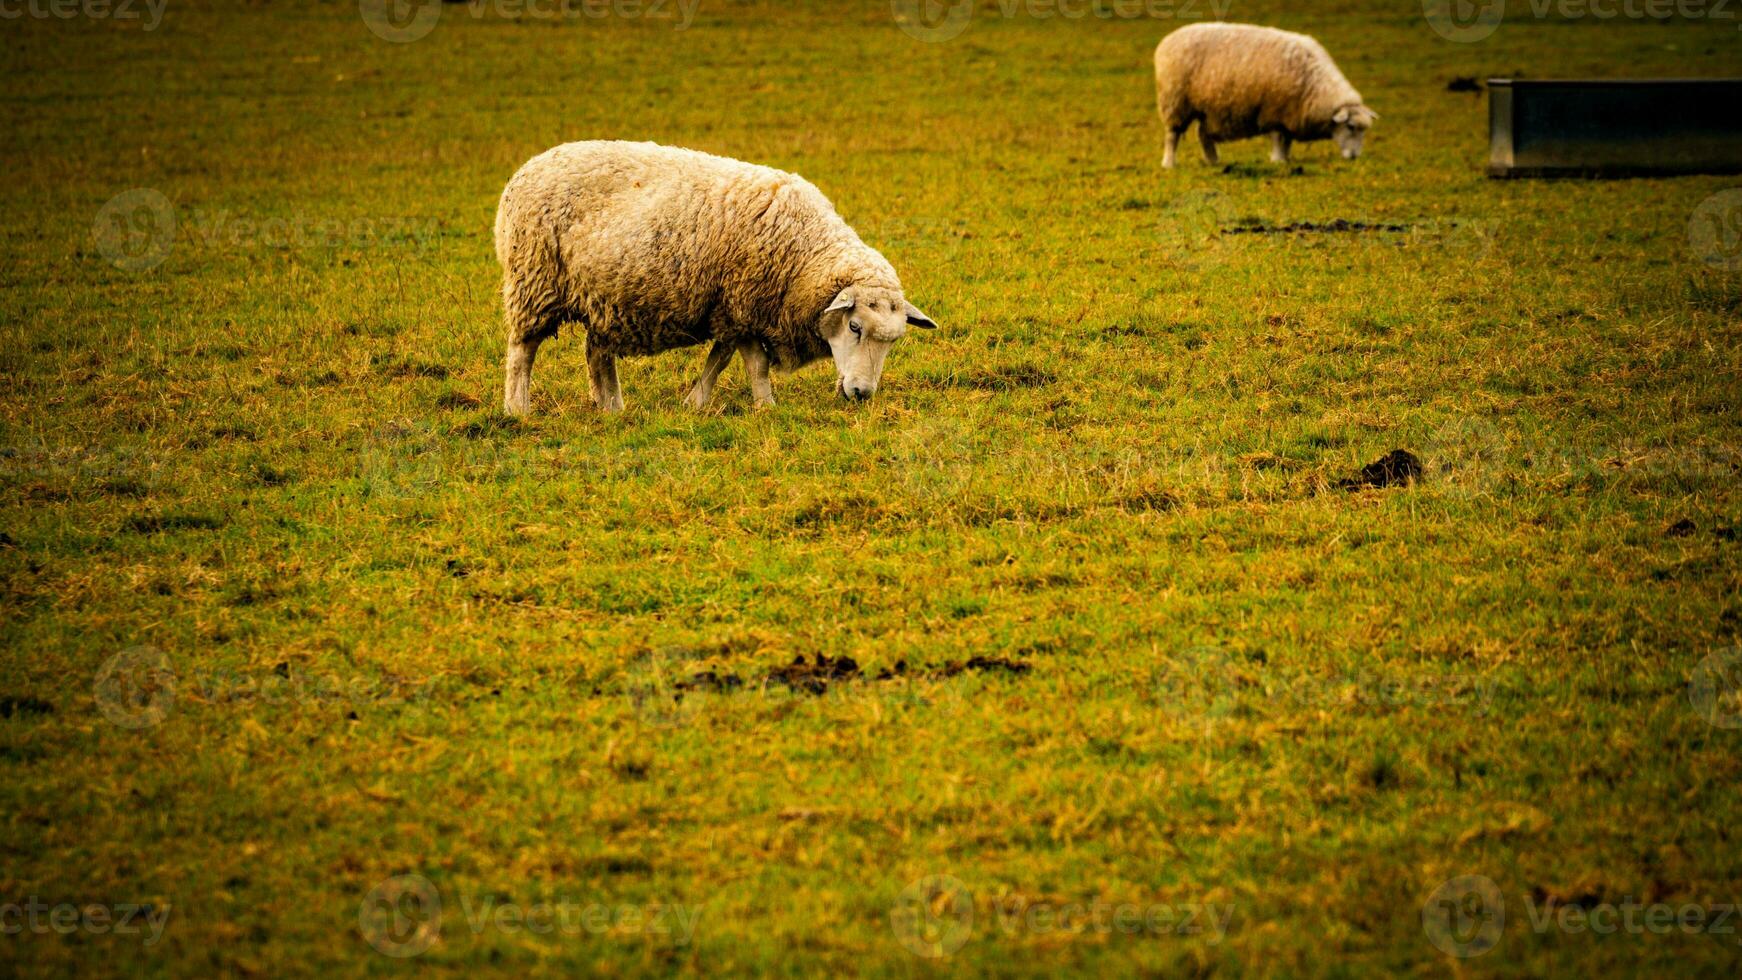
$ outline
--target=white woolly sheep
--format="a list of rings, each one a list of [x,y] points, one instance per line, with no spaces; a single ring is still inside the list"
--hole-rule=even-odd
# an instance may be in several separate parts
[[[1217,22],[1187,26],[1168,35],[1157,48],[1155,58],[1158,109],[1167,134],[1163,167],[1175,167],[1177,142],[1191,124],[1197,122],[1205,159],[1213,165],[1219,162],[1215,143],[1271,134],[1273,162],[1287,163],[1291,142],[1334,139],[1345,160],[1358,158],[1367,132],[1376,118],[1321,44],[1312,37],[1261,26]]]
[[[531,372],[538,346],[567,322],[584,329],[593,401],[607,412],[624,408],[615,368],[618,356],[644,355],[711,342],[712,350],[685,403],[697,409],[708,403],[716,379],[735,353],[743,359],[756,405],[773,404],[770,366],[789,371],[832,355],[839,394],[853,401],[875,393],[887,352],[909,327],[935,328],[933,321],[906,300],[897,274],[881,254],[863,243],[814,185],[791,173],[656,143],[599,142],[565,143],[533,158],[516,173],[503,191],[495,227],[495,248],[502,268],[507,340],[504,410],[518,416],[529,409]]]

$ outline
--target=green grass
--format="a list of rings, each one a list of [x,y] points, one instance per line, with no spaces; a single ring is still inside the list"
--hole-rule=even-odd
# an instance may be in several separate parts
[[[1688,245],[1693,211],[1735,178],[1497,183],[1484,178],[1486,100],[1444,90],[1453,76],[1742,75],[1736,24],[1513,19],[1479,45],[1442,42],[1412,4],[1236,2],[1228,17],[1314,32],[1383,117],[1360,162],[1303,146],[1296,174],[1266,164],[1263,140],[1224,147],[1226,173],[1189,154],[1164,174],[1147,60],[1171,21],[981,17],[949,44],[910,40],[883,3],[800,6],[704,0],[694,21],[474,18],[455,6],[417,43],[378,41],[349,2],[216,5],[172,0],[159,29],[90,19],[5,21],[0,369],[0,900],[169,906],[161,941],[84,932],[0,936],[7,972],[385,972],[406,966],[365,942],[358,908],[384,878],[422,874],[443,897],[440,937],[413,965],[510,973],[1352,973],[1733,972],[1737,936],[1534,931],[1527,902],[1715,904],[1742,901],[1736,731],[1706,724],[1687,693],[1700,661],[1738,642],[1741,275],[1702,263]],[[557,142],[602,136],[660,140],[797,170],[824,190],[944,328],[900,344],[872,405],[840,404],[825,367],[777,381],[778,408],[754,413],[737,367],[706,414],[678,407],[702,350],[624,364],[625,416],[595,414],[576,337],[545,346],[528,420],[499,416],[501,340],[490,226],[499,189],[521,161]],[[1428,941],[1421,910],[1440,883],[1463,874],[1493,878],[1508,905],[1499,947],[1459,963]],[[178,230],[161,265],[133,273],[107,262],[92,235],[99,208],[130,188],[154,188],[172,202]],[[975,920],[960,949],[937,963],[912,954],[891,922],[910,884],[935,874],[960,881]],[[1233,907],[1225,934],[1061,926],[1046,912],[1091,905]],[[105,662],[168,671],[175,695],[127,729],[99,710]],[[602,931],[550,935],[471,921],[486,908],[563,901],[605,907]],[[1394,447],[1419,453],[1428,471],[1415,486],[1347,491],[1338,482]],[[609,910],[653,905],[695,914],[689,942]],[[1341,219],[1406,230],[1268,235],[1234,229]]]

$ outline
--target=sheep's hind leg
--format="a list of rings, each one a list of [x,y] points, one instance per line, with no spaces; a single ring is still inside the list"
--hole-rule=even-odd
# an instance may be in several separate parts
[[[755,406],[759,408],[771,407],[775,404],[770,373],[770,359],[757,340],[746,340],[739,345],[738,350],[744,362],[747,375],[751,388]]]
[[[1270,159],[1274,163],[1285,164],[1289,162],[1291,139],[1287,133],[1278,131],[1272,133],[1272,150]]]
[[[1212,166],[1219,165],[1219,156],[1215,140],[1205,131],[1203,123],[1200,123],[1198,133],[1204,156],[1207,163]]]
[[[534,305],[521,301],[516,291],[509,289],[505,305],[507,343],[505,362],[504,410],[510,416],[525,415],[530,409],[530,391],[531,377],[537,352],[542,342],[557,335],[560,317]]]
[[[525,415],[530,410],[530,381],[537,350],[547,335],[540,335],[521,340],[512,340],[508,343],[505,361],[505,381],[504,410],[509,416]]]
[[[685,400],[685,404],[690,408],[699,410],[705,407],[710,400],[714,384],[720,374],[729,362],[735,351],[734,347],[722,341],[715,343],[709,353],[701,374]]]
[[[1178,141],[1183,133],[1183,129],[1176,129],[1169,125],[1166,133],[1163,164],[1164,169],[1173,169],[1176,165],[1176,153]]]
[[[596,349],[589,338],[587,355],[592,395],[595,404],[602,410],[609,413],[624,411],[624,403],[620,389],[616,368],[615,357],[609,353]]]

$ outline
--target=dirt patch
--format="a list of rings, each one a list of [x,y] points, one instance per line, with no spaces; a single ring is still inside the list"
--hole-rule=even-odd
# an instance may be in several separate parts
[[[476,408],[482,405],[481,398],[468,392],[455,390],[447,392],[436,399],[436,407],[450,410]]]
[[[856,679],[864,676],[860,666],[850,657],[831,658],[819,652],[809,664],[802,655],[798,655],[791,664],[771,671],[765,676],[765,682],[783,684],[794,690],[817,694],[824,693],[833,682]]]
[[[444,379],[449,378],[450,370],[443,365],[378,353],[371,358],[371,366],[386,377],[398,379],[419,377],[423,378]]]
[[[1411,231],[1411,225],[1388,223],[1372,223],[1339,218],[1326,223],[1310,222],[1298,222],[1282,225],[1269,224],[1257,219],[1245,219],[1233,226],[1222,229],[1222,234],[1306,234],[1383,232],[1398,233]]]
[[[883,503],[856,493],[810,500],[800,506],[786,520],[786,524],[796,533],[819,533],[825,530],[839,527],[852,528],[874,525],[883,515]]]
[[[942,386],[987,391],[1004,391],[1044,387],[1054,384],[1058,379],[1054,373],[1033,365],[1009,365],[970,372],[965,374],[951,375],[941,380]]]
[[[1273,165],[1269,167],[1248,163],[1233,163],[1224,166],[1221,171],[1222,175],[1246,178],[1259,178],[1275,176],[1278,172]],[[1296,164],[1283,172],[1290,176],[1303,176],[1306,168]]]
[[[1117,323],[1103,328],[1101,332],[1104,337],[1128,337],[1141,338],[1151,336],[1150,330],[1137,320],[1127,323]]]
[[[1467,76],[1459,76],[1454,78],[1446,85],[1446,91],[1451,92],[1478,93],[1483,90],[1483,86],[1475,77]]]
[[[262,486],[273,487],[281,486],[291,483],[295,478],[293,474],[276,468],[265,462],[256,462],[251,468],[251,474],[254,480]]]
[[[694,674],[689,680],[679,682],[674,686],[677,691],[705,691],[719,693],[736,690],[742,687],[744,681],[735,675],[718,673],[711,669]]]
[[[1353,476],[1342,481],[1338,485],[1345,489],[1380,488],[1408,484],[1420,479],[1423,469],[1418,457],[1405,449],[1394,449],[1377,460],[1368,464]]]
[[[224,604],[232,607],[243,608],[260,605],[280,598],[282,594],[279,588],[271,582],[244,583],[222,600]]]
[[[168,514],[164,515],[137,515],[124,522],[123,530],[140,534],[152,534],[185,530],[212,530],[222,527],[224,522],[218,518],[194,514]]]
[[[515,417],[498,414],[491,414],[469,421],[453,429],[452,434],[458,437],[474,440],[484,440],[500,434],[510,434],[519,430],[519,420]]]
[[[1175,495],[1164,490],[1146,490],[1118,499],[1114,504],[1118,509],[1131,513],[1167,512],[1176,509],[1181,501]]]
[[[11,718],[17,715],[44,715],[53,713],[55,709],[51,703],[34,697],[18,697],[6,696],[0,698],[0,718]]]
[[[1271,470],[1292,471],[1300,469],[1303,464],[1299,461],[1268,452],[1259,452],[1242,455],[1240,461],[1257,470]]]
[[[218,426],[210,431],[209,438],[215,441],[235,441],[254,442],[260,438],[256,432],[246,427],[233,425]]]
[[[1032,670],[1030,664],[1005,658],[976,656],[964,662],[949,662],[939,669],[925,676],[947,678],[970,672],[997,672],[1023,676]]]
[[[647,875],[654,870],[652,864],[643,858],[632,856],[603,856],[584,860],[580,865],[581,871],[600,876]]]
[[[977,501],[964,501],[959,508],[959,516],[963,523],[970,527],[988,527],[1007,522],[1045,524],[1073,519],[1084,514],[1084,507],[1070,504],[1055,504],[1043,502],[1018,501],[1006,503],[983,504]]]
[[[874,674],[869,674],[851,657],[833,657],[819,653],[807,658],[800,654],[789,664],[769,670],[753,680],[760,686],[780,685],[796,692],[821,695],[838,683],[867,680],[881,682],[907,678],[926,679],[949,679],[968,673],[999,673],[1016,676],[1028,674],[1033,668],[1028,662],[1001,657],[975,656],[963,661],[949,661],[934,669],[913,671],[904,659]],[[734,674],[705,669],[672,686],[680,698],[683,692],[731,693],[746,688],[746,680]]]
[[[1100,332],[1101,336],[1109,338],[1145,338],[1166,335],[1183,335],[1190,337],[1205,334],[1209,329],[1202,324],[1188,321],[1176,321],[1148,314],[1137,314],[1129,318],[1111,323],[1103,327]]]

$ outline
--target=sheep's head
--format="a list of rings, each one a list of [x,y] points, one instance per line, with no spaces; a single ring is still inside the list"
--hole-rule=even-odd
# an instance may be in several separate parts
[[[1334,126],[1332,136],[1344,159],[1353,161],[1360,155],[1368,131],[1379,116],[1364,105],[1357,104],[1338,109],[1332,119]]]
[[[819,331],[829,344],[837,371],[837,391],[850,401],[868,400],[877,388],[885,359],[891,346],[904,336],[909,326],[933,330],[937,324],[903,297],[900,291],[877,287],[851,286],[841,291],[823,313]]]

